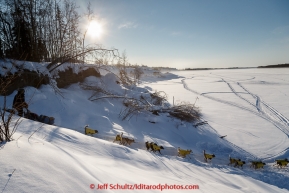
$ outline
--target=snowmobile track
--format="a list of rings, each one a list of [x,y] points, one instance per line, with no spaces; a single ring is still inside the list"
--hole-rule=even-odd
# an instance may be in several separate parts
[[[289,122],[288,118],[283,115],[275,109],[266,103],[262,100],[261,100],[259,96],[252,93],[242,85],[238,82],[236,83],[248,93],[255,98],[256,98],[256,104],[259,104],[260,106],[260,102],[262,104],[271,112],[282,122],[287,126],[289,126]],[[265,113],[264,111],[261,112]]]
[[[232,106],[236,107],[241,109],[252,113],[259,117],[264,119],[265,120],[270,122],[281,131],[288,137],[289,137],[289,130],[285,128],[281,127],[279,122],[277,122],[269,117],[264,113],[265,114],[261,114],[252,110],[248,108],[232,102],[228,102],[228,101],[217,98],[210,96],[204,95],[206,94],[201,94],[196,91],[193,90],[189,88],[185,82],[185,79],[182,80],[182,81],[184,88],[191,92],[204,97],[221,103]]]

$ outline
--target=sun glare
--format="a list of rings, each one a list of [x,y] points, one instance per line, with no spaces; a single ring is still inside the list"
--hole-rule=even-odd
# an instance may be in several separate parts
[[[99,22],[95,21],[91,21],[89,24],[87,33],[91,36],[93,37],[100,38],[101,34],[102,36],[103,30],[102,26]]]

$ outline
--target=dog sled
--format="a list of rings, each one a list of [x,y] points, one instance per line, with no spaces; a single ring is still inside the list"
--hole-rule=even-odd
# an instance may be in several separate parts
[[[34,113],[27,109],[27,111],[28,112],[24,113],[24,117],[31,120],[36,121],[47,124],[53,125],[54,123],[55,118],[54,117],[50,117],[45,115],[39,115],[35,113]]]

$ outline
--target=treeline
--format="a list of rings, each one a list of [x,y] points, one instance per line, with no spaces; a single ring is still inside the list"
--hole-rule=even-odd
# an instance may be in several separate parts
[[[81,17],[77,11],[77,7],[75,3],[69,0],[0,0],[0,57],[5,58],[9,58],[21,60],[26,60],[38,62],[44,60],[49,62],[64,56],[75,55],[82,49],[82,45],[81,32],[79,28],[79,25]]]
[[[258,66],[258,68],[280,68],[289,67],[289,63],[285,63],[285,64],[269,65],[265,66]]]
[[[186,68],[183,70],[215,70],[230,69],[244,69],[255,68],[253,67],[229,67],[225,68]]]

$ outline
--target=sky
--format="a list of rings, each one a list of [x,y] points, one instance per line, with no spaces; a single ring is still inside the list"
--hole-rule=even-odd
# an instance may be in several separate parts
[[[90,6],[96,16],[96,20],[101,24],[103,33],[98,38],[91,35],[86,37],[86,44],[93,43],[101,44],[106,48],[117,48],[121,54],[125,52],[131,64],[145,65],[155,67],[172,67],[180,69],[187,68],[214,68],[237,67],[252,67],[264,65],[280,64],[289,63],[289,0],[221,0],[217,1],[213,0],[145,0],[141,1],[133,0],[92,0]],[[87,6],[88,0],[77,0],[76,3],[79,6],[80,12],[84,12]]]

